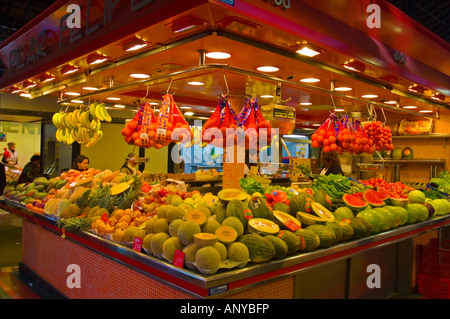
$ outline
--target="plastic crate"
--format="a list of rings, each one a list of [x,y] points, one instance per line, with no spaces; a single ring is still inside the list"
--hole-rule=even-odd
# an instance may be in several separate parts
[[[418,293],[424,296],[436,299],[450,299],[450,279],[443,278],[422,273],[418,273],[417,279],[418,283]]]
[[[449,199],[450,201],[450,194],[445,193],[440,191],[435,187],[433,186],[429,183],[426,186],[426,190],[431,190],[438,191],[442,194],[443,197]]]
[[[418,272],[429,275],[447,279],[450,279],[450,241],[446,240],[432,239],[429,244],[425,245],[421,245],[417,246],[417,266]]]

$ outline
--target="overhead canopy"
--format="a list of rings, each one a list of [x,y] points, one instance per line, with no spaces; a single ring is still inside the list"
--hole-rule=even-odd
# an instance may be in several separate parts
[[[371,103],[396,111],[402,106],[413,105],[435,112],[440,107],[448,107],[450,88],[449,44],[425,29],[385,1],[301,1],[237,0],[233,1],[205,0],[178,1],[172,0],[132,0],[126,1],[79,0],[75,1],[58,1],[0,45],[0,57],[8,69],[0,79],[0,89],[5,92],[26,91],[34,97],[50,94],[58,95],[61,102],[68,102],[74,97],[64,94],[70,92],[79,93],[82,100],[105,100],[111,97],[121,98],[120,103],[132,109],[138,100],[145,98],[159,100],[168,89],[176,93],[177,104],[191,106],[196,114],[207,116],[216,103],[218,94],[226,93],[258,97],[262,103],[283,102],[296,108],[299,125],[307,126],[322,119],[331,110],[341,106],[347,111],[359,111]],[[81,9],[81,29],[70,29],[66,24],[68,4],[78,4]],[[295,52],[305,43],[316,46],[322,53],[314,57],[305,57]],[[205,52],[225,51],[232,56],[224,61],[207,58]],[[144,40],[147,46],[135,51],[125,51],[133,40]],[[276,66],[279,70],[272,73],[258,71],[257,67],[263,65]],[[351,60],[363,69],[357,71],[345,69],[344,64]],[[95,54],[105,57],[107,61],[97,64],[88,64]],[[380,18],[381,28],[369,28],[371,17]],[[138,80],[129,76],[133,73],[148,74],[150,78]],[[368,10],[369,4],[378,4],[379,16],[370,16],[378,11]],[[304,78],[318,78],[320,82],[310,83],[299,82]],[[204,86],[191,86],[186,83],[193,80],[203,82]],[[340,92],[333,89],[343,86],[350,87],[350,92]],[[63,74],[69,67],[77,67],[73,73]],[[369,99],[361,96],[371,93],[378,97]],[[269,93],[276,96],[270,99],[260,97]],[[95,87],[98,91],[87,91],[82,87]],[[395,105],[387,105],[387,101],[397,101]]]

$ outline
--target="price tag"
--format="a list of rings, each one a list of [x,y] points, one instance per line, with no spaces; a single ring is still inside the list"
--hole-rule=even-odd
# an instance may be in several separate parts
[[[108,216],[105,212],[101,217],[101,220],[106,223],[108,222]]]
[[[140,138],[143,139],[147,139],[148,138],[148,134],[144,132],[141,132],[140,134]]]
[[[132,249],[136,251],[141,252],[142,247],[143,239],[139,237],[135,237],[133,243],[133,245]]]
[[[174,255],[173,261],[173,265],[178,267],[183,268],[184,262],[185,253],[179,250],[175,250]]]
[[[291,220],[288,221],[283,224],[292,231],[294,232],[295,231],[301,228],[301,226],[300,226],[293,221]]]

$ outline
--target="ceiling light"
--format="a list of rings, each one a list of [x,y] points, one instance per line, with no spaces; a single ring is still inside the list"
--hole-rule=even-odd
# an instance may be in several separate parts
[[[418,107],[416,106],[405,106],[402,108],[407,109],[415,109]]]
[[[204,21],[190,16],[188,16],[177,20],[170,24],[169,25],[172,29],[173,34],[174,33],[178,33],[192,29],[198,26],[204,25]]]
[[[126,106],[125,105],[115,104],[114,107],[117,108],[125,108]]]
[[[82,87],[83,90],[94,91],[101,89],[97,87],[92,87],[86,86],[88,87]]]
[[[34,87],[38,84],[35,83],[30,81],[25,81],[23,84],[23,88],[26,89]]]
[[[273,98],[274,96],[275,95],[265,94],[267,95],[262,95],[259,97],[264,98]]]
[[[422,110],[418,112],[422,113],[432,113],[435,111],[431,110]]]
[[[82,104],[83,102],[83,100],[71,100],[72,103],[77,103]]]
[[[64,92],[65,95],[74,96],[78,96],[82,94],[75,92],[74,92]]]
[[[10,93],[20,93],[21,91],[19,88],[15,87],[13,88],[12,88]]]
[[[350,91],[353,89],[350,87],[336,87],[335,90],[336,91],[344,92],[345,91]]]
[[[335,112],[345,112],[345,109],[339,108],[334,109]]]
[[[257,68],[258,71],[265,72],[275,72],[279,71],[279,68],[278,67],[270,66],[261,66]]]
[[[99,64],[100,63],[104,62],[109,59],[107,58],[109,57],[97,54],[96,54],[89,56],[86,60],[89,65]]]
[[[231,57],[231,54],[224,52],[208,52],[207,54],[206,52],[206,57],[214,59],[227,59]]]
[[[21,93],[20,96],[24,97],[31,98],[31,94],[27,93]]]
[[[312,126],[319,127],[323,124],[317,123],[314,124],[312,124]]]
[[[75,72],[79,70],[79,68],[69,65],[66,65],[62,67],[60,71],[62,75],[69,74]]]
[[[305,79],[301,79],[300,82],[307,83],[315,83],[320,82],[320,79],[314,78],[303,78]]]
[[[185,106],[182,106],[178,108],[182,109],[191,109],[191,107]]]
[[[117,101],[122,99],[118,97],[117,97],[108,97],[107,100]]]
[[[362,95],[362,98],[373,99],[371,98],[376,98],[379,96],[375,94],[365,94],[367,95]]]
[[[131,75],[130,73],[130,77],[138,79],[143,79],[150,78],[150,75],[146,74],[138,73],[132,73]]]
[[[431,97],[432,99],[440,101],[445,101],[445,96],[443,94],[439,93],[434,93]]]
[[[191,81],[186,84],[188,84],[194,86],[203,86],[204,84],[203,82],[197,81]]]
[[[313,57],[322,53],[322,50],[319,48],[311,44],[305,43],[296,51],[296,52],[302,55],[310,57]]]
[[[417,93],[422,94],[425,92],[425,88],[421,86],[415,85],[413,85],[408,88],[409,90],[409,91]]]
[[[150,105],[159,105],[159,103],[157,102],[149,102]]]
[[[302,103],[298,103],[303,106],[308,106],[313,104],[310,102],[300,102]]]
[[[55,80],[55,77],[50,75],[45,75],[41,77],[40,80],[42,83],[47,82],[54,80]]]
[[[393,105],[397,104],[397,101],[393,100],[389,101],[386,101],[383,103]]]
[[[184,115],[189,116],[195,115],[194,114],[194,112],[185,112]]]
[[[344,67],[350,70],[358,72],[364,72],[365,70],[365,65],[357,61],[353,60],[352,60],[343,64]]]
[[[149,42],[138,39],[134,39],[122,45],[122,49],[127,52],[135,51],[145,47],[149,45],[150,44]]]

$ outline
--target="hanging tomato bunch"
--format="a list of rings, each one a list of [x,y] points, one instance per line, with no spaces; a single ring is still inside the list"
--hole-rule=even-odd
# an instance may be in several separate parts
[[[373,122],[369,122],[364,124],[364,129],[367,135],[373,142],[376,151],[383,151],[381,150],[391,151],[394,149],[392,137],[392,133],[390,127],[386,127],[379,121],[375,121]]]
[[[326,152],[334,151],[338,151],[337,136],[337,118],[335,114],[331,114],[329,118],[322,124],[316,132],[312,134],[312,148],[318,148],[323,147],[323,151]]]

